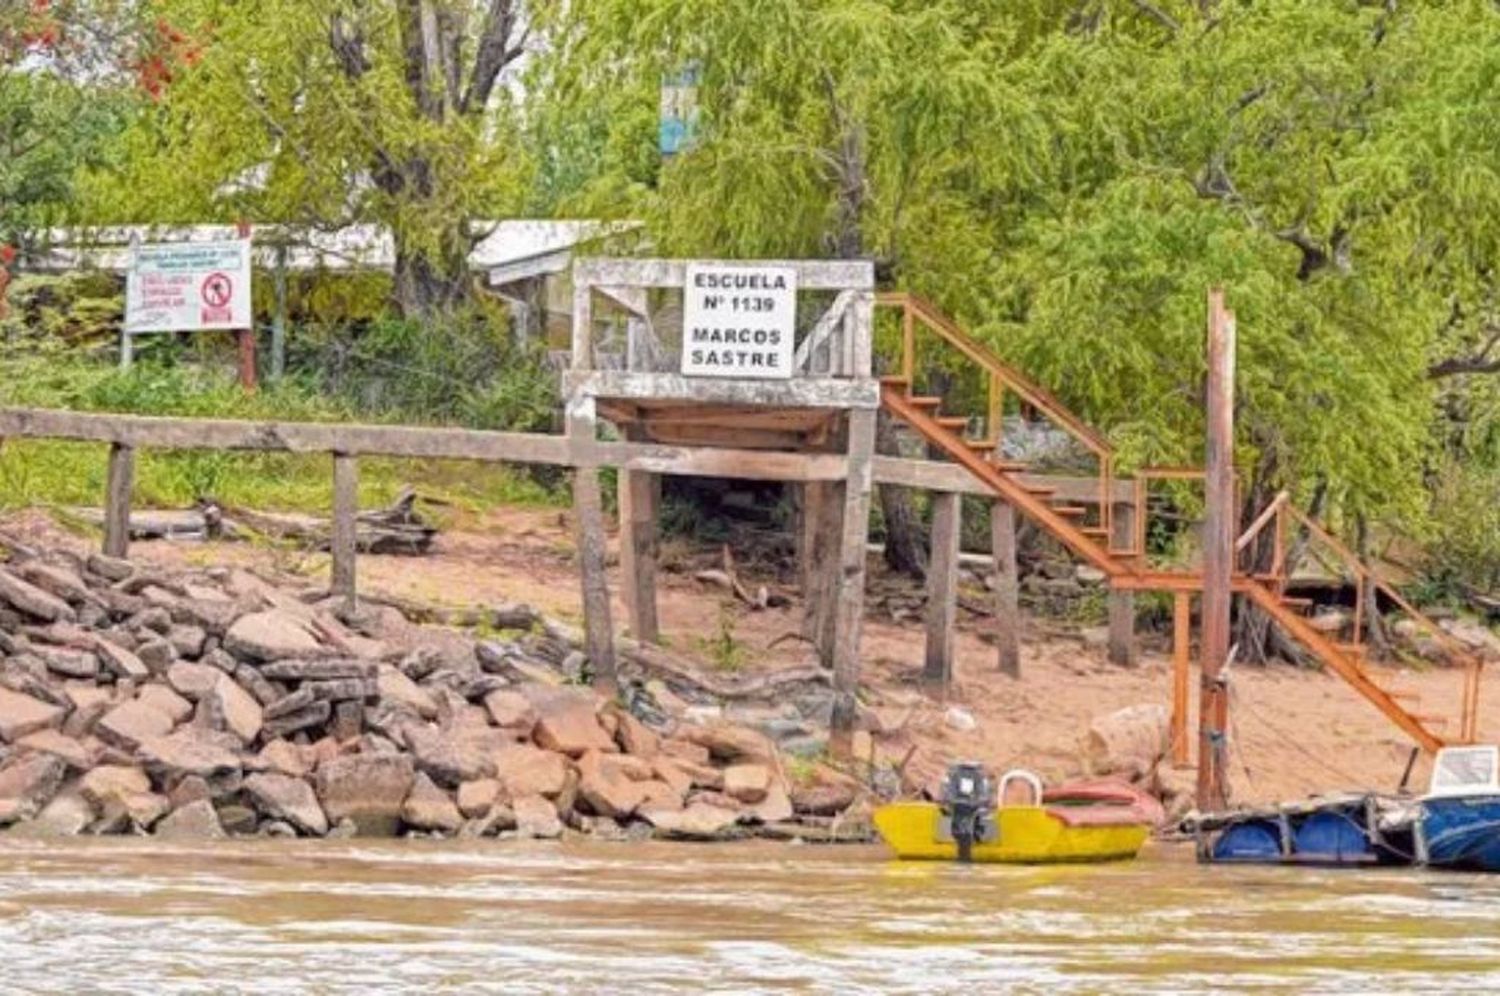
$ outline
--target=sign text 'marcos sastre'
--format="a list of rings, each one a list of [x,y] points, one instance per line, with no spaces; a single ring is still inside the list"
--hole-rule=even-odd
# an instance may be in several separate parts
[[[681,372],[686,375],[743,378],[789,378],[792,374],[796,309],[796,273],[789,268],[747,265],[694,265],[687,267],[686,278]]]

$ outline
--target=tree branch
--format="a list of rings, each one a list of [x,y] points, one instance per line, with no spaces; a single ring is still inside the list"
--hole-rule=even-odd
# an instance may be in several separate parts
[[[1131,0],[1137,10],[1154,20],[1174,33],[1180,32],[1181,24],[1174,18],[1163,10],[1147,0]]]
[[[520,38],[512,45],[512,36],[516,28],[518,15],[515,0],[491,0],[476,50],[475,61],[469,85],[458,105],[461,114],[480,113],[487,106],[501,72],[524,53],[529,32],[523,32]]]
[[[1500,358],[1494,355],[1496,348],[1500,346],[1500,325],[1491,324],[1484,327],[1487,337],[1482,347],[1477,351],[1465,356],[1451,357],[1429,366],[1427,373],[1428,378],[1433,380],[1465,374],[1487,374],[1500,372]]]

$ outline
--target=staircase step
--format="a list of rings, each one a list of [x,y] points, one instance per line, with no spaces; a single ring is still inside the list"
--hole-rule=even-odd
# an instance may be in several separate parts
[[[901,375],[888,375],[879,378],[879,383],[884,387],[905,388],[909,389],[911,385],[910,379]]]
[[[963,441],[969,448],[987,455],[991,455],[995,448],[995,441],[991,439],[967,439]]]
[[[1364,644],[1344,643],[1337,643],[1336,646],[1340,652],[1348,655],[1363,658],[1368,652],[1368,645]]]
[[[1383,689],[1388,696],[1394,699],[1415,702],[1420,701],[1421,693],[1413,689],[1395,688]]]
[[[1092,526],[1080,527],[1080,532],[1089,536],[1102,539],[1109,536],[1110,531],[1107,527]]]
[[[1080,517],[1087,514],[1088,508],[1080,506],[1052,505],[1051,510],[1060,515],[1068,517]]]
[[[1048,497],[1056,494],[1057,488],[1049,486],[1031,485],[1026,485],[1025,490],[1029,493],[1039,497]]]
[[[1413,714],[1414,719],[1426,726],[1444,726],[1448,724],[1449,720],[1446,716]]]
[[[912,396],[906,399],[911,406],[918,408],[929,408],[936,409],[941,405],[943,398],[935,396]]]
[[[1306,608],[1314,605],[1314,600],[1310,598],[1299,597],[1295,596],[1281,596],[1280,600],[1283,605],[1294,608]]]
[[[938,416],[933,420],[942,427],[951,431],[961,431],[967,427],[969,423],[969,418],[961,416]]]

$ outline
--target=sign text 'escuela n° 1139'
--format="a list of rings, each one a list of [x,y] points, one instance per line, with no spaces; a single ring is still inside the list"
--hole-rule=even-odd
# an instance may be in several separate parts
[[[790,268],[765,266],[690,265],[686,273],[681,373],[685,375],[742,378],[790,378],[792,374],[796,312],[796,272]]]

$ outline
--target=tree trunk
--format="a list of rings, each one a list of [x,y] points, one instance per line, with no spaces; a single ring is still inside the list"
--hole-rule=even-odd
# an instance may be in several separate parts
[[[919,578],[925,578],[927,565],[927,552],[923,538],[923,525],[912,500],[910,489],[890,484],[881,484],[877,486],[885,533],[885,561],[892,570]],[[882,409],[877,415],[876,452],[887,456],[900,456],[891,417]]]
[[[413,233],[398,231],[394,234],[395,250],[393,296],[400,313],[408,319],[428,319],[448,315],[469,299],[470,289],[467,267],[469,240],[466,233],[458,231],[444,232],[418,240]]]

